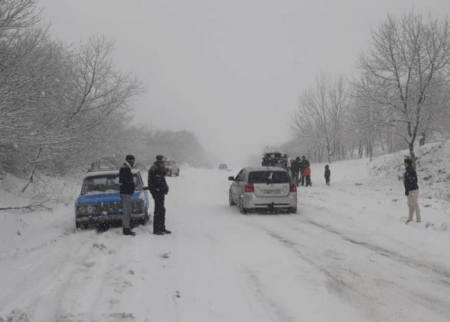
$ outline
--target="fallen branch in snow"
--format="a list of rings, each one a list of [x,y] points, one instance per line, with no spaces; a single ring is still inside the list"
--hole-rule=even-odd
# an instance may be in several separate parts
[[[29,210],[31,211],[39,209],[51,210],[53,209],[45,205],[51,198],[52,194],[48,195],[44,195],[43,193],[32,198],[34,199],[38,199],[25,206],[20,206],[4,207],[0,207],[0,211],[11,210]]]

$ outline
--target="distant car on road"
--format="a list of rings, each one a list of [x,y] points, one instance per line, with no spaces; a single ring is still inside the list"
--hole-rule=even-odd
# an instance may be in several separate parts
[[[228,170],[228,168],[227,164],[223,163],[221,163],[220,165],[219,163],[218,169],[221,170]]]
[[[173,160],[166,160],[165,163],[165,165],[167,176],[173,176],[171,175],[179,176],[180,172],[180,169],[178,164]]]
[[[115,170],[100,170],[87,173],[83,180],[81,192],[75,202],[75,222],[77,228],[88,228],[89,225],[93,224],[97,225],[102,224],[121,224],[122,218],[122,203],[120,195],[119,174],[119,169]],[[133,169],[132,172],[136,188],[132,198],[132,213],[131,218],[132,224],[140,224],[145,225],[149,220],[149,204],[150,200],[149,193],[144,186],[142,177],[140,171]]]
[[[282,168],[276,167],[248,167],[241,170],[236,177],[229,177],[229,180],[234,182],[230,185],[229,194],[229,202],[230,206],[237,205],[241,213],[245,215],[248,211],[255,210],[264,210],[272,212],[283,210],[292,213],[297,213],[297,187],[292,181],[287,171]]]

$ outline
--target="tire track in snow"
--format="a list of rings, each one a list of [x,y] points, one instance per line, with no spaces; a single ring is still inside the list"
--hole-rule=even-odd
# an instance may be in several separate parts
[[[328,278],[327,287],[340,297],[345,299],[364,312],[366,317],[371,321],[387,321],[390,319],[381,311],[375,308],[384,306],[384,303],[377,297],[364,292],[353,286],[355,279],[359,277],[352,269],[345,267],[335,265],[332,269],[325,265],[319,262],[317,257],[303,252],[299,249],[307,249],[305,245],[301,245],[274,232],[266,230],[269,236],[281,244],[288,248],[291,252],[295,253],[298,257],[322,273]],[[352,280],[350,282],[346,280]]]
[[[76,270],[73,275],[68,280],[68,287],[59,293],[60,302],[54,313],[56,319],[63,319],[64,322],[77,321],[81,318],[81,321],[135,321],[133,314],[129,312],[116,312],[115,307],[120,304],[128,289],[133,287],[132,275],[134,275],[134,271],[123,265],[118,254],[125,245],[124,240],[130,241],[128,237],[123,237],[119,230],[112,230],[104,233],[96,235],[94,239],[90,241],[90,251],[83,261],[79,262]]]
[[[40,281],[31,288],[21,290],[21,293],[15,293],[13,302],[8,304],[11,313],[7,313],[9,317],[13,317],[19,306],[22,315],[26,316],[32,321],[56,321],[61,322],[84,321],[133,321],[134,318],[131,313],[123,312],[114,312],[114,306],[119,303],[122,295],[130,285],[126,280],[108,280],[110,271],[121,268],[113,265],[116,260],[114,254],[119,251],[123,243],[116,241],[110,242],[99,234],[86,231],[79,234],[72,234],[70,238],[62,240],[57,244],[51,242],[51,247],[64,252],[44,248],[39,252],[24,253],[18,260],[13,259],[14,265],[21,265],[17,261],[27,265],[28,274]],[[103,297],[99,296],[106,285],[114,287],[118,299],[111,299],[109,312],[96,312],[97,304]],[[63,254],[55,259],[51,254]],[[40,271],[38,275],[34,276],[36,270]],[[121,235],[112,238],[121,239]],[[35,264],[29,266],[30,262]],[[47,256],[42,256],[43,252]]]
[[[446,284],[450,285],[450,272],[445,269],[434,264],[423,262],[407,257],[392,250],[373,244],[363,241],[357,240],[343,234],[338,231],[327,225],[320,224],[311,220],[307,220],[307,222],[328,232],[334,234],[338,236],[343,240],[359,246],[364,247],[377,253],[382,256],[388,257],[392,259],[410,266],[414,266],[420,269],[432,272],[436,274],[438,279]]]
[[[36,247],[32,252],[24,252],[23,255],[17,258],[12,258],[8,261],[2,262],[2,266],[6,266],[11,265],[16,268],[14,275],[10,278],[16,278],[15,288],[9,290],[11,294],[7,297],[13,300],[3,299],[4,309],[12,312],[11,314],[20,307],[23,314],[33,317],[36,312],[43,309],[50,310],[49,306],[40,307],[45,303],[46,295],[46,290],[56,286],[60,289],[65,289],[70,276],[74,273],[73,262],[82,260],[88,256],[88,249],[81,247],[75,248],[75,251],[65,252],[67,249],[71,249],[71,245],[79,240],[75,234],[68,234],[66,238],[59,240],[64,243],[49,243],[48,247]],[[58,302],[58,296],[54,296],[54,300],[50,301],[50,306]],[[78,243],[78,246],[83,246],[83,243]],[[11,280],[5,282],[11,283]]]
[[[408,290],[403,281],[396,281],[388,276],[385,278],[379,277],[371,283],[365,276],[367,272],[344,266],[334,259],[324,258],[317,253],[308,252],[311,245],[298,242],[281,235],[277,232],[262,225],[258,225],[270,236],[275,240],[286,247],[303,260],[321,272],[330,279],[329,288],[352,303],[365,312],[367,316],[375,321],[388,321],[390,316],[385,308],[391,306],[391,312],[397,316],[397,321],[411,321],[411,316],[406,307],[393,307],[383,295],[385,291],[390,293],[393,289],[397,294],[400,290],[409,297],[413,297],[416,302],[428,310],[448,321],[450,314],[450,303],[447,297],[443,298],[426,291]],[[417,262],[417,265],[412,265],[408,258],[387,249],[352,239],[327,226],[308,221],[302,221],[300,225],[295,225],[291,220],[286,223],[291,231],[297,233],[305,228],[305,223],[326,231],[354,247],[360,247],[368,250],[381,257],[398,264],[405,265],[411,269],[423,271],[424,267],[430,269],[434,276],[436,283],[442,280],[436,273],[440,274],[442,270]],[[382,292],[377,296],[371,294],[371,287],[379,288]],[[367,284],[368,288],[360,287]],[[444,291],[441,286],[440,291]]]
[[[72,235],[77,233],[76,229],[65,229],[63,233],[60,235],[47,241],[41,243],[32,247],[29,247],[12,251],[8,254],[2,255],[0,257],[0,262],[5,261],[12,259],[15,259],[22,256],[35,251],[40,250],[57,242],[59,242],[65,238],[67,238]]]
[[[295,319],[287,313],[287,312],[284,308],[265,292],[262,281],[259,279],[255,270],[248,268],[245,271],[246,278],[250,286],[252,295],[255,298],[261,303],[263,307],[270,309],[270,313],[272,316],[269,320],[276,322],[295,322]]]

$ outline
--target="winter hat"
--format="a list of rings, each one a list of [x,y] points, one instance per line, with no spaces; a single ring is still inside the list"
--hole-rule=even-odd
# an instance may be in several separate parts
[[[328,168],[329,166],[330,165],[325,165],[325,168]]]
[[[156,158],[157,161],[163,161],[164,157],[163,155],[157,155]]]
[[[135,157],[132,155],[127,155],[125,159],[127,161],[135,161]]]
[[[404,162],[405,163],[409,164],[410,166],[412,163],[412,159],[409,157],[405,157]]]
[[[300,161],[300,157],[296,157],[296,161]]]

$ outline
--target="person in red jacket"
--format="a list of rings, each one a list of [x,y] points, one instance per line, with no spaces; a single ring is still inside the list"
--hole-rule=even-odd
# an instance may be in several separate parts
[[[308,167],[303,171],[303,174],[302,174],[305,178],[306,184],[305,182],[305,186],[312,186],[311,177],[311,169],[312,168]]]

